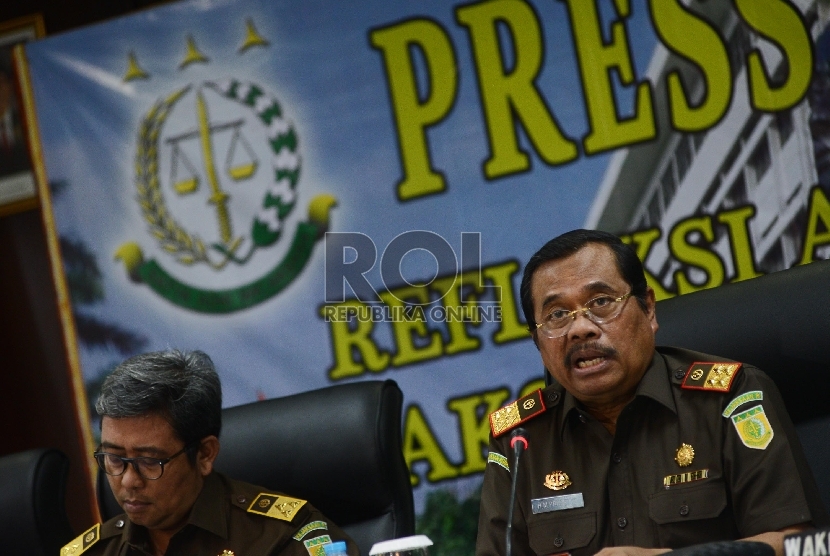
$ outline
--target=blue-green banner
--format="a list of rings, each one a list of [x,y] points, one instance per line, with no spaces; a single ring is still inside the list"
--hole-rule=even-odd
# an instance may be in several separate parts
[[[420,512],[428,492],[444,486],[462,498],[476,489],[486,462],[487,414],[539,384],[543,368],[519,313],[518,284],[523,264],[549,237],[576,227],[600,228],[620,234],[639,250],[659,299],[741,280],[829,256],[830,246],[827,9],[811,0],[492,0],[484,2],[195,0],[168,5],[32,43],[25,48],[53,210],[78,329],[84,380],[91,395],[113,363],[136,351],[173,347],[206,350],[219,365],[228,406],[348,381],[392,378],[405,393],[404,442]]]

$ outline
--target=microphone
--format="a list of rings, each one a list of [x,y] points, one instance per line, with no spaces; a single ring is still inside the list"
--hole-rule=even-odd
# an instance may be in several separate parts
[[[518,427],[511,432],[510,446],[513,450],[514,455],[513,460],[511,488],[506,528],[506,536],[505,543],[506,549],[505,556],[511,556],[512,548],[512,524],[515,506],[519,459],[521,455],[528,447],[525,430],[521,427]]]

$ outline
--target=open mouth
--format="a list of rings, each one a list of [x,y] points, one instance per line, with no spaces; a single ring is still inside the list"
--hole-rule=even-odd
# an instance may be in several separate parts
[[[606,359],[605,357],[595,357],[590,359],[578,359],[576,362],[576,367],[580,369],[584,369],[598,365]]]
[[[601,365],[617,353],[613,348],[592,343],[572,347],[567,354],[566,362],[566,366],[572,366],[577,369],[584,370],[590,369]]]

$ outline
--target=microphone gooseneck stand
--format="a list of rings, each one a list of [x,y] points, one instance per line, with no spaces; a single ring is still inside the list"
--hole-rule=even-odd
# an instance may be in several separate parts
[[[512,524],[514,512],[516,496],[519,458],[528,445],[525,435],[525,430],[520,427],[511,432],[511,438],[510,445],[513,450],[513,465],[511,483],[511,490],[510,494],[506,528],[506,536],[505,543],[506,549],[505,556],[511,556],[512,552]]]

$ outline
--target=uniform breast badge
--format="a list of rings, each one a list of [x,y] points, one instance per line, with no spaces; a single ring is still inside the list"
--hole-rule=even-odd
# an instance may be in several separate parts
[[[694,449],[690,444],[682,443],[680,447],[676,451],[675,460],[680,467],[686,467],[692,464],[695,454]]]
[[[744,445],[750,448],[763,450],[769,445],[774,435],[775,434],[761,404],[752,408],[734,415],[730,417]]]
[[[707,468],[702,470],[692,471],[684,473],[666,476],[663,481],[663,485],[667,488],[676,485],[702,480],[708,478],[709,471]]]
[[[545,477],[544,486],[548,488],[556,491],[565,489],[572,484],[572,483],[567,474],[562,471],[554,471]]]
[[[218,556],[235,556],[235,554],[233,551],[229,550],[225,549],[227,550],[223,550]]]

